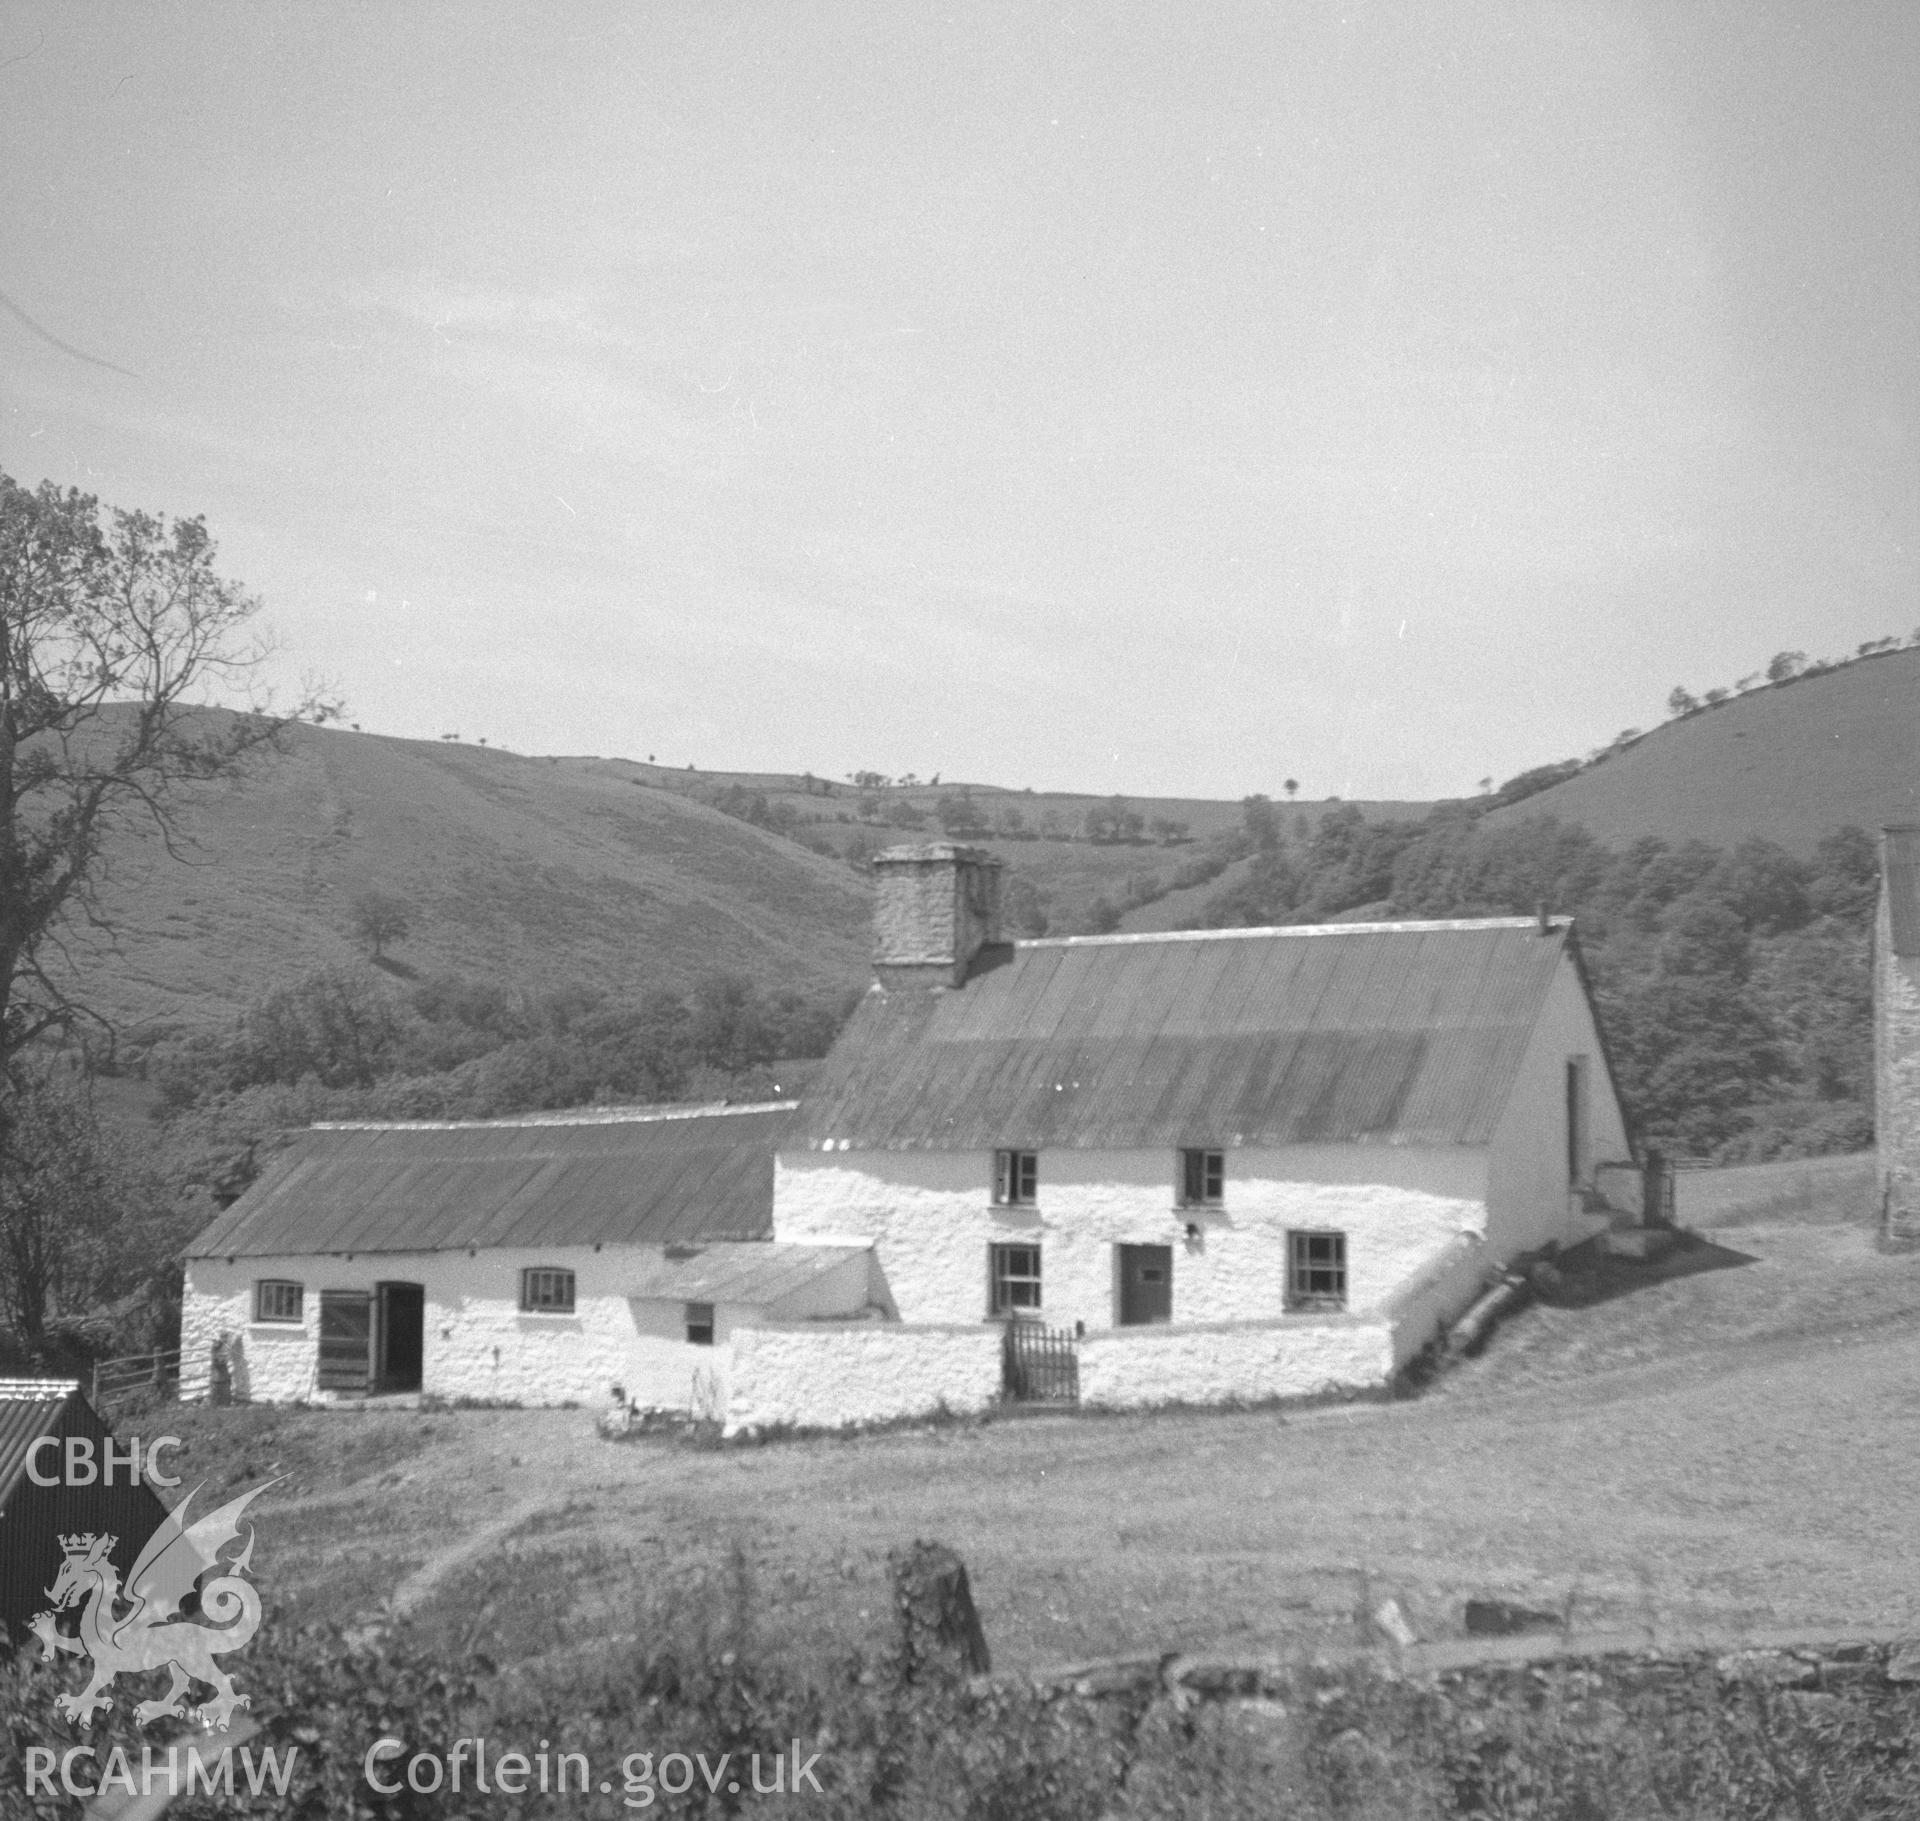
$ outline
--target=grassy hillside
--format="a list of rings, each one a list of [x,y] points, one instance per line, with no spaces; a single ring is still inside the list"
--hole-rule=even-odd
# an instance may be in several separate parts
[[[304,726],[291,730],[287,754],[258,760],[242,778],[191,793],[181,821],[193,844],[187,865],[169,858],[151,835],[122,838],[111,850],[103,907],[117,939],[80,931],[70,942],[71,962],[92,1001],[129,1031],[217,1024],[273,986],[362,956],[350,932],[354,899],[372,889],[406,902],[413,932],[390,951],[395,972],[450,973],[543,986],[567,981],[682,989],[707,970],[737,970],[764,987],[850,985],[865,974],[869,892],[850,868],[600,761],[533,759],[472,746],[403,740]]]
[[[480,747],[299,727],[284,758],[260,761],[242,779],[197,793],[183,818],[195,844],[190,866],[171,861],[150,837],[116,845],[103,905],[118,938],[80,932],[71,950],[92,999],[130,1033],[217,1024],[270,988],[356,957],[352,903],[371,889],[406,901],[413,932],[390,956],[395,972],[452,972],[544,986],[567,981],[682,989],[709,969],[738,970],[764,987],[850,985],[865,974],[868,898],[860,867],[877,848],[952,834],[988,847],[1006,862],[1028,930],[1160,929],[1188,922],[1248,865],[1194,883],[1194,868],[1223,860],[1244,823],[1238,801],[1094,797],[955,782],[888,782],[678,770],[613,757],[530,758]],[[1488,827],[1550,812],[1617,846],[1643,834],[1728,845],[1760,833],[1803,853],[1832,828],[1920,817],[1920,651],[1897,651],[1750,694],[1670,723],[1569,780],[1488,816]],[[1301,843],[1333,804],[1276,804],[1284,835]],[[1135,819],[1126,838],[1093,838],[1088,819],[1118,808]],[[1370,821],[1423,816],[1425,803],[1356,804]]]
[[[387,956],[395,974],[451,973],[544,987],[569,982],[683,990],[708,970],[739,971],[763,987],[837,988],[865,977],[869,936],[864,857],[888,844],[941,837],[940,800],[964,794],[978,804],[987,832],[970,833],[1033,887],[1054,931],[1080,929],[1103,897],[1118,909],[1171,888],[1177,870],[1242,823],[1237,801],[1130,799],[1145,821],[1180,824],[1138,839],[1097,843],[1085,837],[1085,816],[1108,799],[977,786],[859,786],[785,775],[681,771],[613,757],[525,757],[494,749],[297,726],[284,756],[259,759],[241,778],[187,795],[182,821],[192,846],[182,865],[149,834],[125,835],[111,847],[103,909],[115,935],[76,931],[68,964],[94,1002],[131,1037],[218,1025],[274,987],[364,955],[351,930],[354,900],[372,890],[404,900],[412,930]],[[1300,804],[1281,812],[1303,830],[1328,806]],[[1374,813],[1419,811],[1420,805],[1377,805]]]
[[[1920,819],[1920,650],[1902,650],[1848,664],[1780,686],[1762,688],[1673,721],[1565,782],[1490,814],[1491,826],[1542,813],[1579,825],[1616,847],[1646,834],[1677,842],[1694,838],[1729,847],[1750,836],[1763,836],[1804,856],[1820,838],[1851,822],[1872,830],[1889,823]]]

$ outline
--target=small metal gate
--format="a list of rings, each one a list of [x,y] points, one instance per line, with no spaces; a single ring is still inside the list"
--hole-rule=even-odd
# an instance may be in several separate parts
[[[1009,1399],[1020,1402],[1078,1403],[1077,1343],[1071,1330],[1051,1330],[1036,1322],[1016,1319],[1007,1321],[1003,1358],[1003,1391]]]

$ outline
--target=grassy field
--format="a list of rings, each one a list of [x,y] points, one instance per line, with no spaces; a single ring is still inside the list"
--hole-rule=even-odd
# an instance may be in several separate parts
[[[1776,1177],[1746,1171],[1720,1222],[1653,1269],[1615,1262],[1513,1320],[1488,1351],[1413,1400],[1306,1410],[1009,1419],[863,1437],[708,1450],[667,1441],[602,1442],[587,1411],[182,1412],[190,1466],[223,1486],[289,1474],[261,1509],[260,1580],[288,1610],[376,1610],[406,1583],[405,1602],[506,1659],[620,1627],[637,1594],[717,1573],[736,1543],[752,1566],[762,1620],[798,1648],[849,1647],[885,1634],[887,1550],[919,1536],[946,1541],[965,1559],[998,1665],[1035,1666],[1139,1650],[1267,1650],[1353,1641],[1360,1614],[1391,1593],[1424,1637],[1458,1635],[1465,1600],[1490,1595],[1573,1615],[1580,1626],[1860,1627],[1920,1631],[1920,1590],[1912,1573],[1912,1513],[1920,1507],[1919,1256],[1882,1254],[1871,1243],[1856,1162],[1816,1207],[1779,1215]]]

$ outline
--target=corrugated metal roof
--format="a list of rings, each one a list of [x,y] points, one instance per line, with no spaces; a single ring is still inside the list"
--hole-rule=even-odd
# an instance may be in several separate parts
[[[788,1145],[878,1149],[1115,1148],[1357,1141],[1474,1145],[1489,1142],[1571,929],[1563,919],[1543,934],[1532,919],[1308,927],[1025,942],[985,954],[962,990],[869,992],[802,1101]]]
[[[771,1234],[773,1151],[791,1116],[792,1102],[775,1106],[670,1114],[562,1116],[505,1121],[316,1127],[298,1136],[236,1203],[209,1225],[188,1248],[189,1257],[290,1255],[766,1238]]]
[[[868,1247],[748,1242],[715,1244],[701,1248],[693,1257],[642,1262],[627,1295],[636,1298],[768,1306],[805,1287],[826,1273],[867,1254]]]
[[[67,1400],[78,1391],[77,1380],[0,1380],[0,1512],[4,1510],[26,1468],[28,1449],[34,1440],[55,1430]]]
[[[1888,827],[1883,833],[1883,874],[1890,915],[1892,953],[1903,957],[1920,955],[1920,828],[1909,826]]]

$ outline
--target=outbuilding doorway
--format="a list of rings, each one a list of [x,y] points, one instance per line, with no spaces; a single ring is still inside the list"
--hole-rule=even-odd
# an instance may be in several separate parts
[[[318,1389],[363,1396],[368,1388],[371,1355],[372,1301],[366,1291],[322,1290],[320,1298]]]
[[[422,1386],[423,1362],[424,1287],[414,1282],[382,1282],[376,1286],[375,1390],[379,1392],[417,1392]]]
[[[1172,1248],[1164,1245],[1123,1245],[1118,1248],[1120,1284],[1119,1325],[1142,1325],[1171,1321]]]

